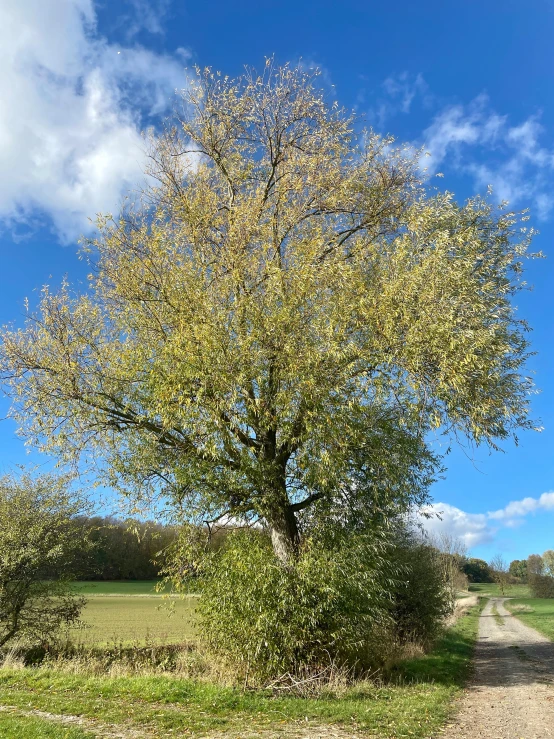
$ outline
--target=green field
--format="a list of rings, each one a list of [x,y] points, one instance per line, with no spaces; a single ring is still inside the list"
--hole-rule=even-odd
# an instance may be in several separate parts
[[[161,597],[163,593],[168,592],[166,587],[161,592],[156,589],[158,581],[152,580],[150,581],[81,581],[73,583],[73,590],[77,592],[81,593],[87,597],[103,595],[146,596],[156,597]]]
[[[554,640],[554,599],[519,598],[505,602],[506,607],[524,623],[540,632],[552,640]],[[520,608],[531,609],[530,611],[519,610]]]
[[[89,646],[102,646],[110,644],[118,644],[129,645],[181,643],[190,639],[194,634],[193,627],[194,613],[197,599],[193,596],[168,600],[162,597],[136,597],[94,594],[88,601],[81,615],[85,628],[71,629],[68,635],[72,641]]]
[[[23,711],[42,710],[59,716],[71,714],[116,727],[124,722],[127,729],[147,729],[153,737],[188,734],[204,734],[211,731],[241,733],[247,725],[249,731],[270,729],[284,736],[293,731],[299,735],[317,732],[317,727],[341,725],[351,732],[360,731],[379,737],[426,737],[436,734],[452,712],[452,700],[460,691],[469,675],[478,620],[479,609],[475,608],[450,630],[432,653],[397,668],[388,683],[366,681],[344,689],[337,695],[323,694],[316,698],[276,696],[267,691],[248,691],[225,687],[204,681],[195,681],[164,675],[125,677],[96,676],[86,673],[76,674],[44,668],[0,669],[0,702]],[[64,734],[65,728],[59,727],[59,734],[35,733],[42,729],[35,720],[34,733],[3,734],[12,737],[82,737],[83,733]],[[52,731],[45,724],[44,731]]]
[[[484,597],[503,597],[499,587],[496,583],[471,583],[468,590],[472,593],[476,593]],[[512,598],[525,598],[530,596],[530,592],[528,586],[524,584],[509,585],[505,590],[504,596]]]

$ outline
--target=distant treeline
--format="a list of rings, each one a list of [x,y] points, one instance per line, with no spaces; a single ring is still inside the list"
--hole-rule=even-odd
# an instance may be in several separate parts
[[[174,541],[178,532],[177,527],[151,522],[145,522],[132,519],[122,520],[112,517],[79,518],[84,530],[90,531],[90,537],[95,543],[95,547],[84,556],[79,568],[79,580],[150,580],[158,577],[164,549]]]

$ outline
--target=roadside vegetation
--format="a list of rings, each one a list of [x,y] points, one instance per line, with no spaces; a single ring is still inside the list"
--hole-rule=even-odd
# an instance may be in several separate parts
[[[395,666],[387,675],[368,677],[351,684],[339,670],[319,685],[301,685],[294,696],[290,690],[247,690],[221,686],[205,680],[192,680],[165,674],[117,677],[91,675],[83,663],[77,672],[66,663],[66,670],[47,667],[16,669],[6,668],[0,671],[0,702],[23,709],[47,710],[55,714],[76,714],[109,723],[146,728],[159,737],[184,732],[204,733],[231,730],[244,732],[245,721],[251,731],[280,727],[285,731],[291,725],[308,730],[318,725],[342,725],[352,732],[358,731],[393,737],[425,737],[439,728],[451,711],[451,701],[463,686],[469,674],[477,626],[479,608],[474,608],[442,637],[430,653]]]
[[[31,715],[18,715],[17,711],[13,710],[8,712],[0,713],[0,737],[12,739],[95,739],[96,734],[71,726],[64,726],[57,722]]]

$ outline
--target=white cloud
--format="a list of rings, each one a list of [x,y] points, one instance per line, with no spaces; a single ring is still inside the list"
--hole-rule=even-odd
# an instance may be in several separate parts
[[[468,513],[454,506],[444,503],[435,503],[426,507],[416,515],[418,521],[426,531],[432,535],[448,534],[455,538],[460,539],[468,548],[491,542],[501,527],[506,528],[516,528],[523,525],[527,516],[542,511],[554,511],[554,492],[544,492],[539,498],[527,497],[521,500],[508,503],[504,508],[486,513]]]
[[[488,512],[488,518],[496,520],[509,520],[524,517],[531,513],[534,513],[540,510],[544,510],[549,511],[554,510],[554,492],[545,492],[538,498],[527,497],[519,501],[510,502],[505,508],[492,512]]]
[[[429,534],[433,535],[448,534],[455,538],[460,540],[469,548],[492,541],[496,530],[489,525],[486,514],[474,514],[465,512],[458,508],[445,503],[437,503],[426,507],[419,516],[418,521]]]
[[[426,152],[421,161],[421,166],[426,169],[428,175],[433,175],[443,166],[452,167],[473,177],[476,189],[483,190],[490,185],[498,201],[506,200],[513,205],[530,203],[540,219],[547,218],[554,205],[554,192],[552,180],[554,169],[554,150],[540,144],[545,131],[535,115],[518,125],[510,126],[507,116],[501,116],[491,109],[487,96],[481,95],[467,106],[459,105],[449,106],[438,113],[423,135],[423,145]]]
[[[58,0],[54,4],[36,0],[3,0],[0,9],[0,220],[11,225],[36,221],[37,211],[48,217],[63,241],[72,240],[89,227],[88,218],[98,213],[117,209],[123,192],[142,180],[144,153],[140,130],[151,116],[157,116],[168,108],[175,89],[185,87],[184,59],[155,54],[141,47],[122,47],[109,44],[97,33],[93,0]]]

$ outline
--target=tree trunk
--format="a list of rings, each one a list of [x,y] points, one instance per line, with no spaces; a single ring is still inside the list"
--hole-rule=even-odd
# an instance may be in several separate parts
[[[271,536],[272,545],[276,556],[285,567],[290,567],[296,560],[298,555],[300,540],[296,517],[294,512],[289,505],[280,510],[276,510],[270,515],[267,518]]]

